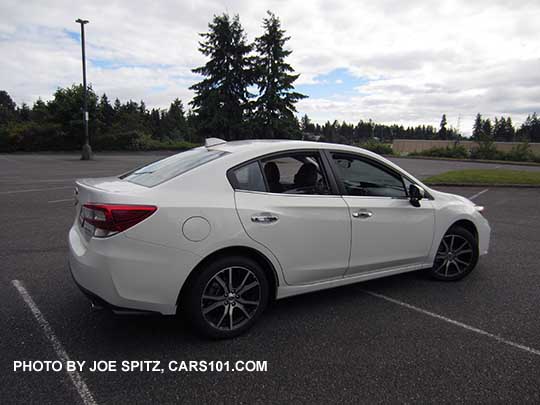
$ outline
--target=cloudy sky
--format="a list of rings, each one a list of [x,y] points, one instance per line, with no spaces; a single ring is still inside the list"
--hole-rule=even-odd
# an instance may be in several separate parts
[[[169,1],[91,1],[85,2],[0,0],[0,89],[7,90],[17,103],[31,103],[38,98],[48,99],[57,87],[70,85],[81,81],[79,26],[74,21],[78,16],[90,20],[87,30],[88,79],[97,93],[106,92],[109,98],[144,100],[149,107],[166,107],[177,96],[186,103],[193,97],[188,87],[199,79],[190,70],[206,61],[197,49],[198,33],[205,31],[213,15],[225,12],[238,13],[250,40],[261,34],[261,21],[268,9],[278,15],[291,38],[288,45],[294,51],[289,60],[300,76],[296,87],[310,97],[298,104],[299,112],[308,114],[315,122],[338,119],[354,122],[371,118],[377,122],[390,123],[439,125],[441,113],[447,113],[449,124],[469,135],[474,116],[478,111],[487,116],[511,115],[518,124],[529,114],[540,108],[540,1],[467,0],[461,1],[380,0],[374,1],[344,0],[300,1],[291,0]]]

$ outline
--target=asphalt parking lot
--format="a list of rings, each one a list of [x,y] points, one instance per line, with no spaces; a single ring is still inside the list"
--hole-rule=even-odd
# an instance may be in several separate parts
[[[175,317],[147,316],[118,316],[102,311],[91,311],[88,301],[73,284],[66,263],[66,235],[75,215],[72,203],[72,183],[75,178],[113,175],[161,157],[157,154],[104,154],[89,162],[80,162],[75,154],[43,154],[35,155],[0,155],[1,290],[0,323],[0,403],[82,403],[81,382],[88,392],[87,403],[218,403],[400,402],[443,403],[469,402],[492,403],[540,403],[540,189],[482,188],[440,188],[469,197],[475,195],[475,202],[486,207],[485,215],[493,228],[490,253],[466,279],[453,283],[435,282],[417,272],[277,301],[249,333],[231,341],[205,341],[194,335]],[[58,360],[58,344],[72,360],[160,360],[165,363],[174,360],[267,360],[269,371],[225,373],[82,372],[75,381],[65,372],[13,372],[14,360]],[[471,163],[397,159],[398,164],[420,177],[475,164]],[[19,280],[50,329],[44,329],[12,281]]]

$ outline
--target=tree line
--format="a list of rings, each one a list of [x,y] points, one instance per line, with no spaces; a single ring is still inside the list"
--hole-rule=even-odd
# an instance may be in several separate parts
[[[314,139],[330,142],[357,144],[372,140],[389,143],[394,139],[463,139],[458,130],[449,126],[444,113],[438,128],[430,125],[409,126],[378,124],[369,119],[354,124],[335,121],[322,124],[313,123],[307,115],[297,118],[296,103],[307,96],[296,91],[294,85],[299,76],[286,59],[292,52],[285,47],[289,39],[278,17],[269,11],[262,23],[263,34],[250,43],[237,15],[232,17],[227,14],[215,16],[208,26],[208,32],[200,34],[199,50],[207,59],[207,63],[192,70],[203,78],[192,86],[194,96],[187,109],[180,99],[176,99],[165,109],[147,108],[144,101],[111,102],[106,94],[98,96],[89,85],[88,92],[89,130],[92,147],[97,150],[117,149],[138,150],[169,148],[186,148],[202,142],[208,137],[219,137],[228,140],[259,138]],[[71,150],[81,148],[83,128],[82,112],[83,88],[80,84],[65,88],[59,88],[47,102],[38,99],[31,107],[25,104],[18,106],[6,91],[0,90],[0,151]],[[540,142],[540,123],[535,112],[516,130],[509,116],[485,120],[479,113],[475,121],[472,138],[477,140],[522,141]]]

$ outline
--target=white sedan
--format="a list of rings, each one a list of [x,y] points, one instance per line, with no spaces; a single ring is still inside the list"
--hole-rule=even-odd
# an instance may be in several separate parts
[[[256,140],[227,142],[211,137],[204,146],[171,156],[118,177],[83,179],[76,181],[76,218],[69,233],[70,267],[74,280],[95,305],[109,307],[116,311],[150,311],[166,314],[184,313],[199,332],[214,338],[226,338],[236,336],[251,327],[271,300],[396,274],[423,269],[436,279],[451,281],[461,279],[473,270],[480,256],[488,252],[490,228],[479,207],[466,198],[433,190],[411,175],[381,156],[356,147],[335,144],[276,140]]]

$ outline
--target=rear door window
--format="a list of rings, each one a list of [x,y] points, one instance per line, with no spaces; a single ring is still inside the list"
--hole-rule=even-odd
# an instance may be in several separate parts
[[[293,194],[324,195],[330,194],[330,189],[319,152],[297,152],[264,159],[261,162],[269,191],[273,193]]]

